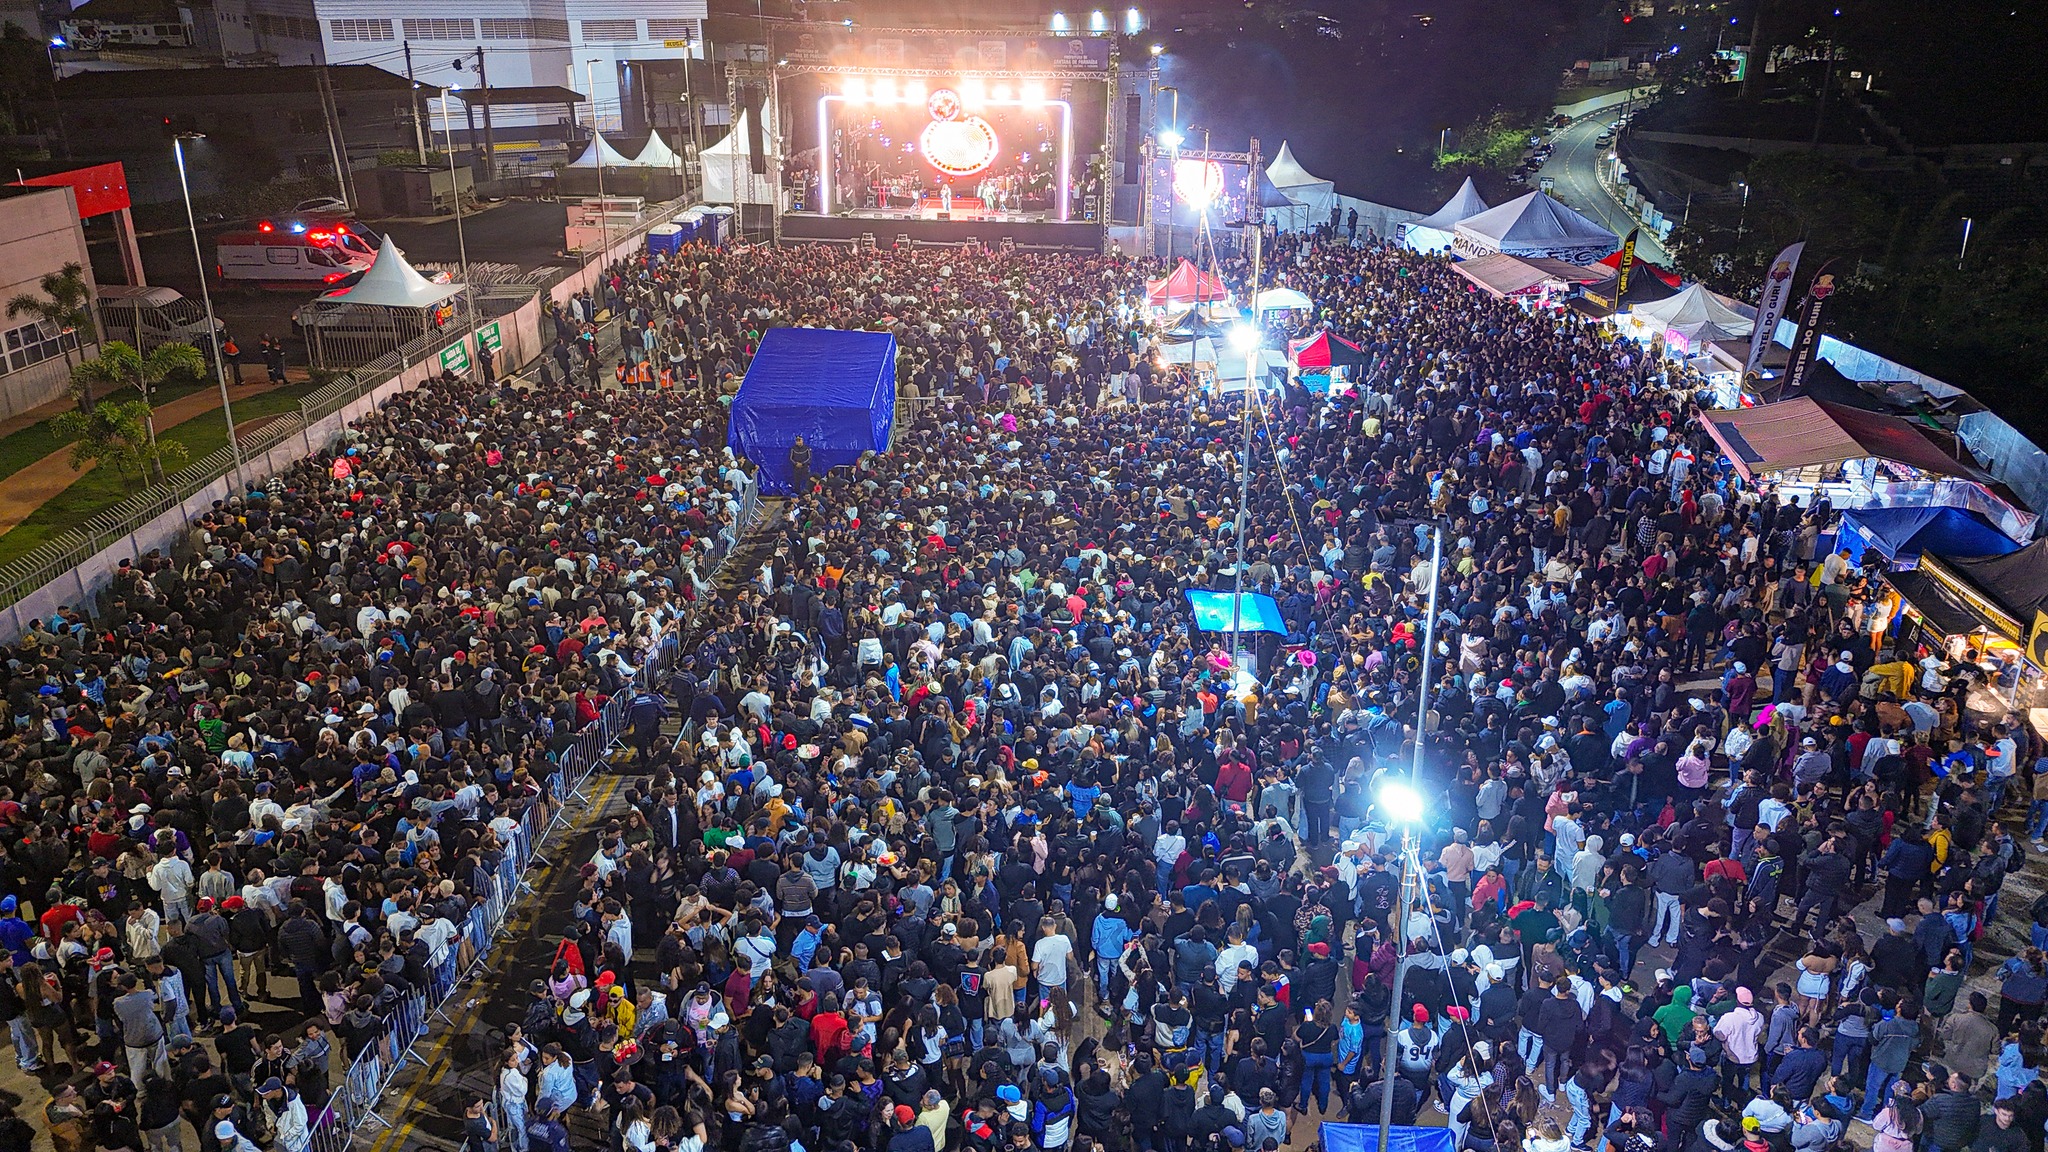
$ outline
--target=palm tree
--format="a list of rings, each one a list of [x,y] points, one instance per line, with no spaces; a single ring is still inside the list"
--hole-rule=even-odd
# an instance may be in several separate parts
[[[39,282],[40,296],[23,293],[10,299],[6,305],[7,316],[12,319],[25,314],[57,327],[60,332],[73,334],[74,340],[69,343],[59,340],[68,373],[73,367],[73,351],[76,346],[97,341],[92,309],[91,288],[80,263],[70,261],[57,272],[45,274]],[[91,412],[95,400],[88,390],[79,397],[81,412]]]
[[[105,385],[110,389],[133,385],[141,394],[146,410],[143,416],[150,450],[147,459],[156,465],[160,479],[164,477],[153,421],[154,395],[160,383],[174,375],[200,376],[204,374],[207,363],[202,353],[190,343],[171,342],[160,345],[145,356],[123,341],[109,341],[102,348],[99,357],[79,363],[71,372],[72,390],[85,403],[91,398],[94,385]]]

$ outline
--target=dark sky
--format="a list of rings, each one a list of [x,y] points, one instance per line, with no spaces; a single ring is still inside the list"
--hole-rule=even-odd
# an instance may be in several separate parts
[[[1184,16],[1176,33],[1162,20],[1154,28],[1168,49],[1160,82],[1180,88],[1182,122],[1211,128],[1216,147],[1238,149],[1254,134],[1269,157],[1285,138],[1304,167],[1336,182],[1342,192],[1406,207],[1433,208],[1443,189],[1457,182],[1434,174],[1429,165],[1441,129],[1465,124],[1499,106],[1539,114],[1550,105],[1561,70],[1599,47],[1598,15],[1607,7],[1595,0],[1335,0],[1318,8],[1285,4],[1229,5]]]

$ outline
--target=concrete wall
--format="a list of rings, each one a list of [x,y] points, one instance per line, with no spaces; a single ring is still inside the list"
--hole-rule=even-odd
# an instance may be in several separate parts
[[[1669,144],[1737,151],[1760,156],[1791,152],[1806,152],[1811,150],[1808,141],[1732,137],[1650,131],[1633,131],[1629,134],[1635,139]],[[1884,148],[1872,145],[1822,144],[1819,149],[1820,153],[1839,159],[1852,161],[1884,158],[1888,154]]]
[[[210,509],[214,501],[228,498],[235,487],[231,477],[223,477],[107,547],[65,575],[0,611],[0,637],[10,643],[25,631],[28,620],[45,617],[61,607],[76,606],[91,612],[94,600],[121,560],[142,555],[153,549],[169,550],[190,522]],[[247,461],[249,476],[259,480],[285,472],[301,459],[328,449],[349,423],[363,418],[402,392],[413,390],[439,372],[438,355],[411,367],[356,400]],[[542,302],[538,295],[513,312],[497,319],[503,344],[497,362],[504,367],[522,365],[539,356],[545,347],[541,341]]]
[[[1647,85],[1597,96],[1574,102],[1555,106],[1554,113],[1575,119],[1609,108],[1617,107],[1634,99],[1642,99],[1656,91],[1656,85]]]
[[[95,294],[91,264],[77,214],[76,194],[68,187],[51,187],[0,199],[0,304],[22,294],[41,296],[38,282],[45,275],[57,272],[67,263],[80,263]],[[61,356],[0,377],[0,420],[64,396],[69,374]],[[0,332],[28,322],[27,317],[0,319]],[[86,344],[79,353],[85,356],[97,354],[96,345]],[[5,371],[5,360],[0,358],[0,373]]]

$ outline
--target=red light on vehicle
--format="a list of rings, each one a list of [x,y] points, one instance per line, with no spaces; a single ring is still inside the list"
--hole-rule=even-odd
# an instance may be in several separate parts
[[[316,231],[308,233],[309,241],[317,244],[331,239],[333,234],[323,231]]]
[[[344,235],[348,235],[349,231],[345,225],[340,225],[336,225],[334,230],[337,234]]]
[[[335,273],[326,274],[323,278],[323,283],[334,283],[344,278],[346,273],[337,272]]]
[[[269,233],[274,231],[274,225],[269,221],[261,221],[258,226],[258,231],[264,233]]]

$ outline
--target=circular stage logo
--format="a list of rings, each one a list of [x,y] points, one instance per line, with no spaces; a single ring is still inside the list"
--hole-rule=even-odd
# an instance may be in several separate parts
[[[929,164],[947,176],[964,177],[979,173],[994,163],[999,154],[999,142],[992,125],[979,116],[964,116],[959,94],[950,89],[941,89],[932,93],[927,101],[927,110],[933,119],[923,130],[920,137],[920,148]]]

